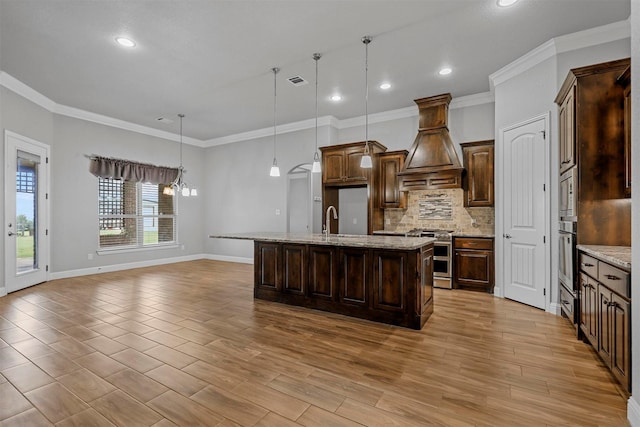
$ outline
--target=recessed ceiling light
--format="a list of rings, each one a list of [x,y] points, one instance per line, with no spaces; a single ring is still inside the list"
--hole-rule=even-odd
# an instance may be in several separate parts
[[[335,102],[337,102],[341,100],[342,100],[342,96],[338,94],[333,94],[335,95],[332,95],[330,99]]]
[[[448,67],[443,67],[445,68],[440,69],[439,74],[445,76],[443,75],[448,75],[452,73],[452,69]]]
[[[519,0],[497,0],[497,5],[500,7],[508,7],[516,3]]]
[[[116,40],[116,42],[122,46],[127,47],[135,47],[136,45],[136,43],[132,40],[128,38],[124,37],[118,37],[114,40]]]
[[[380,84],[380,89],[387,90],[391,88],[391,84],[387,82]]]

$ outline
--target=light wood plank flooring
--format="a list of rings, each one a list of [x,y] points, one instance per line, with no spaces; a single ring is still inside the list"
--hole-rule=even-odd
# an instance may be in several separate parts
[[[0,425],[5,426],[139,426],[379,426],[626,426],[626,401],[593,351],[577,339],[566,320],[492,295],[462,291],[435,290],[435,312],[421,332],[252,299],[253,266],[204,260],[54,281],[0,298]]]

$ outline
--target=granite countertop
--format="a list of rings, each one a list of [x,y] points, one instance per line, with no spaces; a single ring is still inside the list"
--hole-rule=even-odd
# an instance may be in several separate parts
[[[466,231],[468,232],[455,232],[453,233],[453,237],[466,237],[475,238],[473,237],[482,238],[495,238],[495,234],[493,233],[486,233],[478,231],[479,232],[472,232]]]
[[[631,247],[625,246],[615,246],[593,245],[577,245],[577,249],[595,257],[603,261],[608,262],[624,269],[631,270]]]
[[[217,238],[250,240],[270,242],[307,244],[333,246],[378,248],[383,249],[414,250],[429,244],[433,243],[436,239],[423,237],[408,237],[376,235],[359,235],[331,234],[328,239],[322,234],[293,233],[275,232],[250,232],[246,233],[218,234],[209,235],[210,238]]]

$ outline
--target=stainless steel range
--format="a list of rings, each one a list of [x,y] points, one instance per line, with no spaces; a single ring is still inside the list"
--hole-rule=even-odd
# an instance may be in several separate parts
[[[453,231],[446,230],[413,229],[404,234],[408,237],[431,237],[437,239],[434,243],[434,270],[433,287],[452,289],[452,237]]]

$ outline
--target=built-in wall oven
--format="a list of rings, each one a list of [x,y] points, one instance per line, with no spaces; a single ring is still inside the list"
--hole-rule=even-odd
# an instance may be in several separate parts
[[[577,296],[579,291],[579,286],[576,279],[576,223],[571,221],[560,221],[558,237],[559,239],[559,261],[558,272],[560,300],[563,315],[570,319],[576,327],[579,317],[579,309]]]
[[[433,287],[452,289],[452,238],[452,231],[446,230],[436,230],[414,229],[406,233],[407,236],[414,236],[435,238],[434,247],[433,270]]]

